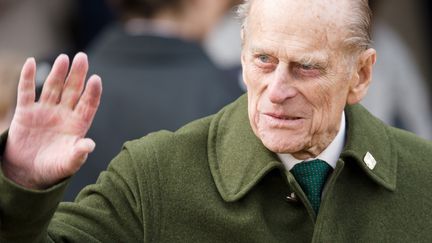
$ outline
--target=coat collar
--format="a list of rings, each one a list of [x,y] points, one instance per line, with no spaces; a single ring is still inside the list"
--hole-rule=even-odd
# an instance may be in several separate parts
[[[212,175],[223,200],[230,202],[238,200],[248,193],[266,174],[275,169],[284,170],[283,166],[276,154],[268,150],[254,134],[249,122],[247,110],[247,96],[243,95],[235,102],[225,108],[215,116],[210,125],[208,143],[208,159]],[[347,141],[340,158],[346,162],[355,162],[361,167],[367,176],[380,185],[390,190],[394,190],[396,186],[396,177],[397,157],[391,146],[390,139],[385,125],[371,115],[359,105],[346,107],[347,129]],[[364,161],[365,155],[369,152],[377,162],[374,168],[370,169]]]
[[[364,108],[360,105],[355,105],[353,106],[348,106],[345,110],[347,117],[347,139],[345,147],[340,157],[343,160],[347,162],[351,161],[355,161],[371,179],[380,185],[393,192],[396,188],[397,165],[398,161],[397,151],[393,146],[391,135],[389,132],[389,127],[381,121],[374,117]],[[369,167],[366,162],[371,159],[371,157],[367,158],[368,154],[373,157],[372,159],[376,161],[376,165],[372,168]]]

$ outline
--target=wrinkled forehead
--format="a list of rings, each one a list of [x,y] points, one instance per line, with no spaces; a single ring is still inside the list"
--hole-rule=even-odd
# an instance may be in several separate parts
[[[304,36],[312,37],[319,42],[325,41],[328,44],[339,45],[347,32],[346,18],[344,17],[349,11],[350,5],[348,0],[253,0],[247,21],[247,25],[253,26],[254,29],[259,31],[261,30],[266,31],[273,30],[280,32],[288,33],[292,35],[296,35],[300,38]]]

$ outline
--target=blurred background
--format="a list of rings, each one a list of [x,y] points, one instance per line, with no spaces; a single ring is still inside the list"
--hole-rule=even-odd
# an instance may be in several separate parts
[[[369,110],[387,123],[413,132],[427,139],[432,140],[432,65],[432,25],[432,2],[425,0],[410,1],[406,0],[370,0],[374,11],[373,32],[374,46],[378,52],[378,59],[372,85],[368,96],[363,103]],[[37,80],[39,87],[48,73],[51,63],[58,54],[65,53],[71,57],[78,51],[90,52],[99,45],[102,33],[121,17],[113,7],[113,2],[121,0],[0,0],[0,131],[6,130],[12,116],[16,97],[16,86],[19,75],[19,70],[26,57],[34,56],[38,63]],[[214,65],[224,73],[228,79],[235,80],[237,86],[242,89],[240,61],[240,23],[235,17],[234,11],[230,6],[217,24],[199,43]],[[109,152],[115,154],[120,149]],[[112,110],[119,108],[113,105]],[[241,95],[237,90],[233,93]],[[167,129],[174,129],[177,125]],[[160,63],[164,66],[164,60]],[[142,136],[146,134],[136,134]]]

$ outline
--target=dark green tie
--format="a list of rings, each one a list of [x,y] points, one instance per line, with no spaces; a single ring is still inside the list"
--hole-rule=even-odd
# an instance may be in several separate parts
[[[326,181],[328,176],[333,169],[324,161],[317,159],[315,160],[302,162],[296,165],[291,169],[291,173],[292,173],[303,190],[308,198],[315,212],[318,213],[319,208],[321,200],[321,195],[323,187]]]

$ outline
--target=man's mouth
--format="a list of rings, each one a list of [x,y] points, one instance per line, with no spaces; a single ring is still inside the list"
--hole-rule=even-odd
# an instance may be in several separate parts
[[[266,115],[276,119],[285,120],[294,120],[303,119],[300,117],[287,115],[271,113],[263,113]]]
[[[262,117],[266,124],[271,127],[279,128],[283,128],[294,129],[300,127],[303,123],[305,119],[301,117],[295,115],[281,114],[277,113],[273,113],[269,112],[271,113],[262,113]]]

